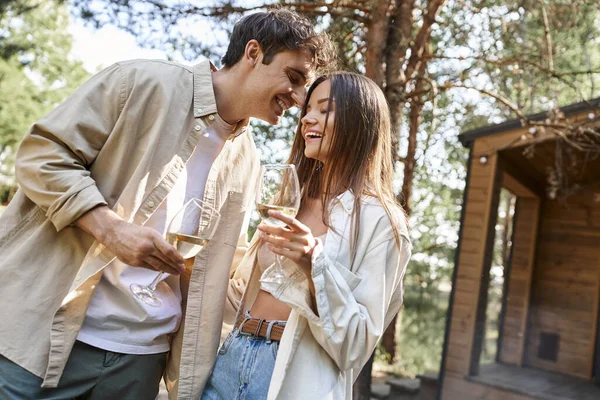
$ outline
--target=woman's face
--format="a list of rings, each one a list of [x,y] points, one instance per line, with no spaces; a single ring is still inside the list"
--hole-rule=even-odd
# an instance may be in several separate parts
[[[307,101],[306,114],[301,120],[302,127],[301,131],[305,142],[305,148],[304,153],[307,158],[317,159],[325,164],[327,160],[332,140],[335,115],[335,98],[329,105],[329,98],[331,86],[330,80],[328,79],[319,84],[312,92],[310,97]],[[327,118],[327,126],[325,130],[325,122]]]

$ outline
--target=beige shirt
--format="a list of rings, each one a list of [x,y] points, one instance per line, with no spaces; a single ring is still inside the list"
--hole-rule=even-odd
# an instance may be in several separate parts
[[[352,400],[352,384],[402,303],[402,280],[412,251],[404,216],[398,209],[397,222],[401,237],[401,247],[397,246],[390,221],[379,201],[371,197],[364,197],[361,204],[360,231],[356,247],[356,255],[352,257],[349,240],[354,197],[351,192],[345,192],[333,201],[329,209],[332,228],[327,232],[324,244],[318,245],[313,254],[312,279],[314,284],[317,312],[312,310],[308,280],[298,266],[288,260],[283,263],[284,272],[293,280],[275,284],[272,278],[273,266],[262,272],[255,261],[257,253],[256,246],[252,246],[239,265],[231,280],[226,304],[225,321],[230,324],[240,320],[247,305],[253,303],[261,288],[292,308],[280,344],[268,393],[268,400],[328,399],[335,400]]]
[[[113,254],[72,224],[81,215],[98,205],[107,205],[128,222],[143,225],[169,193],[206,128],[215,118],[216,108],[209,61],[201,63],[192,68],[160,61],[133,61],[115,64],[93,77],[53,111],[34,125],[25,137],[17,153],[16,174],[21,187],[0,220],[0,354],[43,379],[43,387],[56,387],[84,317],[88,304],[105,266],[115,258]],[[192,270],[181,276],[184,320],[173,338],[165,377],[172,398],[197,400],[214,360],[218,345],[229,271],[241,235],[245,212],[252,201],[259,163],[255,146],[245,120],[227,141],[212,166],[207,179],[203,200],[221,211],[222,217],[213,239],[207,248],[196,257]]]

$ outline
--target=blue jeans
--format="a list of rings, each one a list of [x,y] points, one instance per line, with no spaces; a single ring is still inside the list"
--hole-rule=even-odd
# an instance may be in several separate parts
[[[278,350],[279,342],[275,341],[267,341],[266,339],[242,333],[236,328],[228,336],[220,349],[211,375],[201,396],[201,400],[266,400]]]

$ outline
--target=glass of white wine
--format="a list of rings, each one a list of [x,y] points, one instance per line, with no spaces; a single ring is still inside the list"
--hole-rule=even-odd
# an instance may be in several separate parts
[[[167,242],[174,246],[183,258],[187,260],[194,257],[207,246],[215,231],[220,218],[219,212],[199,199],[193,198],[186,203],[177,213],[169,224],[166,234],[166,238]],[[133,284],[129,287],[133,294],[134,298],[146,304],[157,307],[161,306],[162,302],[155,292],[157,285],[161,282],[164,272],[160,272],[156,277],[147,287],[139,284]]]
[[[261,176],[256,197],[257,210],[262,220],[268,224],[279,226],[285,226],[285,223],[268,215],[269,210],[279,211],[288,216],[295,217],[299,209],[301,196],[298,178],[295,166],[291,164],[267,164],[261,166]],[[285,278],[280,257],[276,255],[275,259],[276,269],[272,279],[277,282],[282,282]]]

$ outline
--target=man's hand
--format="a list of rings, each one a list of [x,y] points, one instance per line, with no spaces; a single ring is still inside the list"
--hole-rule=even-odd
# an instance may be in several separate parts
[[[75,221],[76,225],[93,236],[108,249],[113,252],[120,261],[131,266],[145,268],[177,275],[184,271],[184,259],[156,230],[126,222],[106,206],[102,206],[91,210]]]

